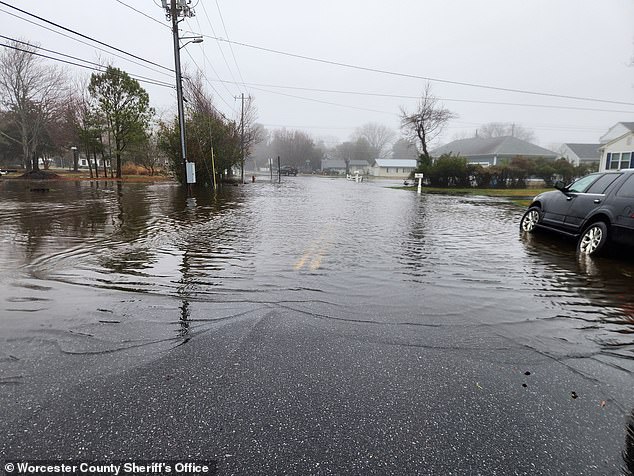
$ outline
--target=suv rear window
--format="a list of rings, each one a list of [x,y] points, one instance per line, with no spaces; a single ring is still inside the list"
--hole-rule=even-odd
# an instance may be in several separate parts
[[[626,180],[617,193],[618,196],[630,197],[634,197],[634,174],[631,174]]]
[[[586,191],[586,193],[597,194],[603,194],[607,189],[621,174],[609,173],[611,174],[606,174],[602,176],[594,182],[592,184]]]

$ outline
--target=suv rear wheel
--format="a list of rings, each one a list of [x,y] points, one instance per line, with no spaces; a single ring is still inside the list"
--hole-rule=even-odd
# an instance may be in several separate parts
[[[578,253],[590,256],[599,254],[605,246],[608,240],[608,229],[606,225],[603,221],[598,221],[589,225],[582,233],[577,244],[577,249]]]

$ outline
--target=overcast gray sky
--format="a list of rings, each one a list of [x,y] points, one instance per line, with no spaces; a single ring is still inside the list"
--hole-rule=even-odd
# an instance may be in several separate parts
[[[321,0],[314,2],[291,0],[192,0],[196,15],[180,25],[186,31],[207,35],[203,43],[185,46],[181,59],[188,73],[202,68],[219,110],[235,118],[241,106],[234,97],[244,93],[255,98],[259,122],[270,128],[300,129],[329,142],[347,139],[357,126],[374,121],[398,130],[400,106],[413,110],[427,78],[433,78],[433,93],[460,117],[451,122],[441,140],[447,142],[488,122],[514,122],[534,131],[541,146],[567,142],[594,142],[617,121],[634,121],[634,2],[630,0],[415,0],[384,1],[362,0]],[[3,0],[9,4],[171,69],[174,65],[171,33],[159,0]],[[78,43],[72,33],[66,37],[37,25],[40,21],[0,4],[1,34],[13,38],[22,38],[59,52],[94,61],[106,61],[129,72],[173,84],[174,74],[157,66],[146,67],[95,49],[95,44],[82,38],[87,44]],[[175,93],[172,89],[145,83],[155,108],[175,113]],[[600,100],[592,101],[497,90],[493,87]],[[399,76],[326,63],[331,62],[413,76]],[[89,74],[86,70],[66,65],[70,75]],[[212,38],[228,39],[234,44]],[[293,54],[321,61],[299,58]]]

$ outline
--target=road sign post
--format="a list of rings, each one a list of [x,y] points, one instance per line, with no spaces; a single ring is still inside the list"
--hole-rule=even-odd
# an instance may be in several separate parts
[[[420,194],[421,194],[422,190],[422,180],[424,176],[424,174],[422,173],[415,173],[414,177],[416,178],[414,179],[418,179],[418,184],[417,193]]]

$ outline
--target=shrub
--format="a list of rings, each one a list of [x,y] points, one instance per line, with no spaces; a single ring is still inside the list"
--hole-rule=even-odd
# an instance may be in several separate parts
[[[149,175],[149,171],[143,167],[130,162],[126,162],[122,167],[122,175]]]

